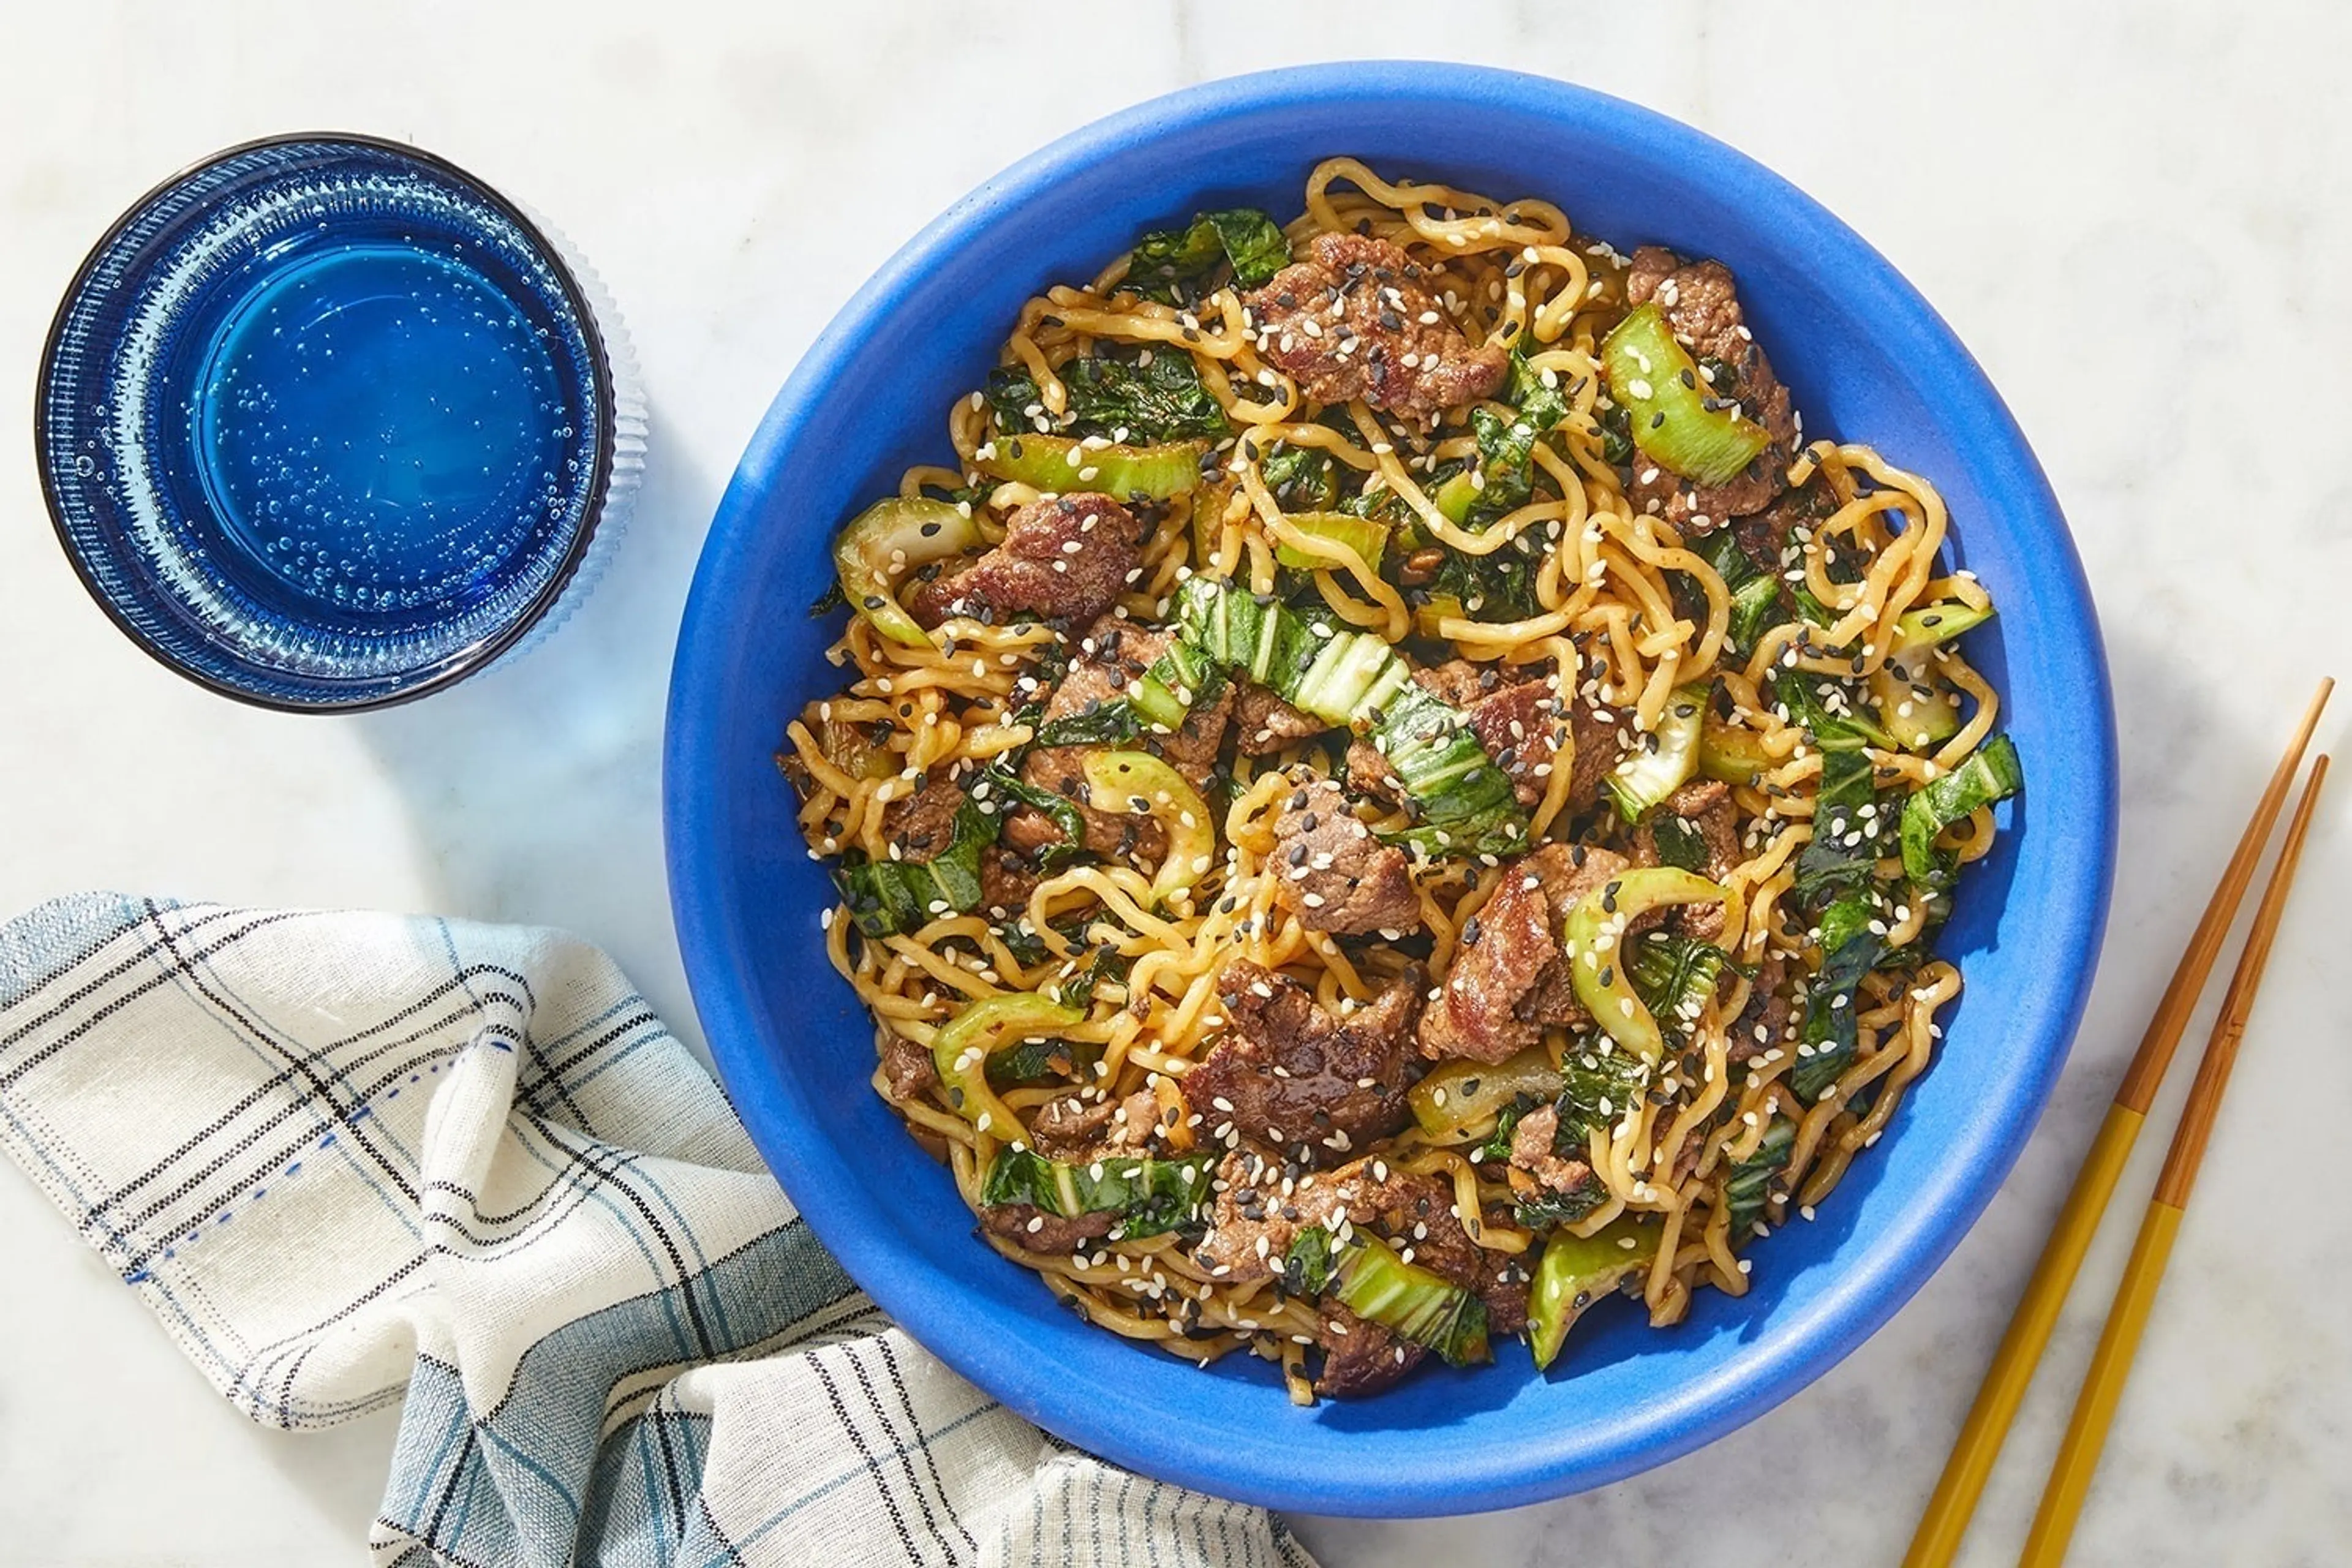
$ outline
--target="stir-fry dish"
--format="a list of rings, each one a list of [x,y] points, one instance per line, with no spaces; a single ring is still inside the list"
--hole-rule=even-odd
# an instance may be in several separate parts
[[[1701,1286],[1744,1293],[1753,1242],[1820,1205],[1928,1064],[1960,975],[1932,951],[1961,867],[1991,847],[1994,805],[2021,782],[1990,690],[1955,642],[1993,613],[1975,579],[1938,565],[1947,512],[1934,489],[1862,446],[1811,442],[1723,265],[1650,247],[1622,256],[1548,203],[1383,179],[1342,157],[1316,167],[1296,221],[1229,209],[1143,236],[1088,284],[1055,286],[1025,305],[988,381],[951,409],[952,465],[918,468],[837,535],[844,688],[792,721],[781,756],[813,854],[836,860],[828,947],[877,1023],[877,1089],[956,1179],[983,1237],[1097,1325],[1202,1363],[1244,1348],[1281,1365],[1295,1400],[1375,1393],[1433,1356],[1458,1367],[1523,1334],[1546,1367],[1591,1303],[1622,1291],[1671,1326]]]

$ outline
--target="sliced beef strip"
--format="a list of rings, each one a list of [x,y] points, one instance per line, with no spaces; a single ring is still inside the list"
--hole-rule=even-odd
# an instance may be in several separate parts
[[[1334,1230],[1341,1220],[1377,1232],[1413,1261],[1458,1283],[1478,1288],[1488,1276],[1487,1254],[1471,1237],[1454,1207],[1454,1188],[1443,1177],[1405,1172],[1379,1156],[1365,1156],[1327,1172],[1298,1173],[1262,1149],[1241,1148],[1220,1163],[1211,1227],[1196,1248],[1195,1258],[1225,1283],[1248,1284],[1277,1275],[1300,1228],[1313,1226]]]
[[[1584,812],[1599,803],[1605,784],[1628,752],[1618,712],[1602,707],[1581,691],[1570,706],[1568,720],[1573,748],[1570,783],[1566,803],[1569,812]]]
[[[1575,999],[1558,938],[1559,922],[1584,895],[1626,867],[1625,859],[1604,848],[1547,844],[1507,868],[1496,891],[1463,931],[1463,938],[1438,996],[1424,1013],[1419,1032],[1420,1052],[1430,1058],[1462,1058],[1496,1064],[1540,1040],[1544,1026],[1586,1025],[1591,1016]]]
[[[982,908],[992,918],[1002,920],[1019,914],[1025,907],[1041,877],[1034,864],[1021,853],[1000,845],[987,847],[982,853],[981,875]],[[1034,812],[1051,828],[1051,821]]]
[[[1412,1081],[1412,1038],[1427,979],[1417,965],[1410,968],[1370,1003],[1342,1017],[1325,1013],[1299,983],[1246,960],[1235,960],[1218,977],[1226,1022],[1224,1037],[1182,1080],[1184,1095],[1213,1136],[1229,1142],[1244,1138],[1262,1141],[1312,1166],[1335,1166],[1355,1151],[1398,1130],[1409,1116],[1404,1096]]]
[[[1336,783],[1321,780],[1295,791],[1275,820],[1276,900],[1309,929],[1349,936],[1383,931],[1397,933],[1421,927],[1424,917],[1410,875],[1411,858],[1400,848],[1380,843],[1349,810],[1346,794]]]
[[[1510,1144],[1509,1163],[1514,1173],[1524,1173],[1535,1187],[1558,1194],[1571,1194],[1591,1181],[1594,1173],[1587,1162],[1562,1155],[1554,1150],[1559,1124],[1556,1108],[1545,1104],[1528,1111],[1516,1125]],[[1520,1184],[1515,1174],[1512,1183],[1516,1189]]]
[[[1327,406],[1361,397],[1373,406],[1423,417],[1489,396],[1501,387],[1508,370],[1507,353],[1499,345],[1473,345],[1444,318],[1427,275],[1402,249],[1385,240],[1361,235],[1325,233],[1311,240],[1306,257],[1283,268],[1266,285],[1244,297],[1256,326],[1258,349],[1275,364],[1298,380],[1307,397]]]
[[[1318,1339],[1326,1357],[1313,1386],[1319,1396],[1333,1398],[1362,1397],[1386,1391],[1415,1368],[1429,1353],[1424,1347],[1404,1339],[1384,1326],[1358,1316],[1335,1301],[1323,1307]]]
[[[1076,1091],[1045,1102],[1032,1115],[1028,1141],[1039,1154],[1065,1162],[1081,1162],[1117,1152],[1129,1152],[1145,1148],[1157,1126],[1159,1114],[1156,1098],[1148,1090],[1139,1090],[1122,1100],[1089,1099]]]
[[[932,1050],[892,1033],[885,1039],[880,1049],[881,1067],[889,1089],[889,1097],[895,1103],[907,1104],[919,1100],[939,1082]]]
[[[1116,1220],[1110,1213],[1090,1213],[1069,1218],[1050,1215],[1030,1204],[1010,1204],[982,1207],[978,1217],[982,1229],[1024,1250],[1043,1255],[1065,1255],[1076,1251],[1082,1243],[1107,1236]]]
[[[955,819],[966,797],[964,788],[950,779],[931,780],[911,795],[889,803],[884,809],[882,824],[885,837],[899,848],[902,860],[917,863],[927,862],[947,847],[954,837]]]
[[[1734,805],[1728,785],[1715,780],[1696,780],[1680,786],[1643,818],[1633,836],[1633,864],[1648,868],[1662,864],[1656,847],[1656,825],[1660,813],[1678,818],[1696,826],[1707,853],[1701,873],[1720,884],[1742,860]],[[1684,935],[1704,942],[1719,941],[1727,926],[1726,910],[1717,902],[1677,907],[1672,921]]]
[[[1170,634],[1107,616],[1095,621],[1081,638],[1081,656],[1074,660],[1045,706],[1043,722],[1083,717],[1123,698],[1134,682],[1169,647]],[[1165,831],[1154,818],[1131,813],[1097,811],[1086,804],[1091,793],[1084,774],[1085,760],[1092,747],[1072,745],[1035,747],[1022,763],[1023,780],[1079,804],[1087,849],[1107,858],[1138,857],[1155,863],[1165,851]],[[1196,787],[1207,786],[1234,700],[1228,686],[1211,701],[1195,706],[1177,732],[1140,737],[1133,743],[1159,752]],[[1025,806],[1006,816],[1004,839],[1025,855],[1064,841],[1059,828],[1043,812]]]
[[[1734,523],[1735,539],[1751,564],[1760,572],[1778,578],[1788,566],[1782,555],[1793,529],[1811,525],[1831,517],[1838,508],[1835,497],[1818,472],[1801,485],[1787,490],[1764,510],[1741,518]]]
[[[919,584],[906,598],[909,614],[925,626],[935,626],[956,614],[994,623],[1023,612],[1076,623],[1089,621],[1109,610],[1140,564],[1141,531],[1137,519],[1112,497],[1096,492],[1079,492],[1033,502],[1012,514],[1003,542],[975,560]]]
[[[1346,774],[1349,786],[1358,792],[1378,797],[1392,805],[1401,804],[1402,797],[1402,784],[1382,753],[1366,738],[1360,736],[1352,740],[1345,755]]]
[[[1626,279],[1628,304],[1637,306],[1655,300],[1676,336],[1703,364],[1715,361],[1730,367],[1734,379],[1727,387],[1720,380],[1708,389],[1713,395],[1735,398],[1747,416],[1762,426],[1771,438],[1766,448],[1740,473],[1720,486],[1699,487],[1635,452],[1628,499],[1646,513],[1662,516],[1674,525],[1699,533],[1766,508],[1782,490],[1797,437],[1790,395],[1745,326],[1731,271],[1716,260],[1685,264],[1659,247],[1637,250]]]
[[[1289,703],[1268,689],[1247,680],[1236,680],[1233,720],[1238,750],[1244,755],[1265,755],[1278,752],[1296,742],[1326,732],[1331,726]]]
[[[1746,1062],[1782,1044],[1792,1016],[1792,1005],[1785,991],[1788,965],[1779,953],[1769,953],[1759,962],[1745,1008],[1727,1031],[1727,1055],[1733,1062]]]

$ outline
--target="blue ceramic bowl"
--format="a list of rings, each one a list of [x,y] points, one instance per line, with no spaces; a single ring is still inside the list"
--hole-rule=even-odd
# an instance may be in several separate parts
[[[1216,81],[1139,106],[1058,142],[967,195],[885,266],[821,337],[775,401],[723,500],[702,557],[680,637],[667,732],[666,832],[675,916],[697,1005],[732,1098],[793,1198],[856,1279],[922,1342],[1019,1413],[1110,1460],[1218,1494],[1298,1510],[1402,1516],[1496,1509],[1596,1487],[1675,1458],[1751,1420],[1822,1373],[1888,1319],[1958,1243],[2012,1166],[2061,1068],[2088,988],[2109,898],[2116,776],[2108,681],[2090,598],[2054,498],[2008,411],[1949,329],[1879,255],[1815,203],[1743,155],[1656,114],[1547,79],[1453,66],[1355,63]],[[1580,1323],[1556,1376],[1538,1376],[1518,1345],[1474,1373],[1432,1368],[1378,1399],[1294,1409],[1265,1363],[1235,1355],[1204,1372],[1086,1325],[980,1242],[946,1173],[919,1151],[869,1088],[872,1024],[824,959],[817,915],[833,895],[805,852],[772,758],[789,716],[839,679],[819,652],[835,628],[803,613],[826,582],[829,533],[911,463],[942,457],[947,402],[980,382],[1021,301],[1053,280],[1087,276],[1145,228],[1202,208],[1248,203],[1294,214],[1310,164],[1339,152],[1499,195],[1540,195],[1622,248],[1651,241],[1723,258],[1738,273],[1750,318],[1813,429],[1868,442],[1939,484],[1955,515],[1955,553],[1987,583],[2002,614],[1970,652],[1998,689],[2029,780],[1992,854],[1967,881],[1944,943],[1968,979],[1937,1066],[1906,1096],[1887,1139],[1857,1163],[1813,1225],[1793,1224],[1755,1248],[1755,1288],[1742,1300],[1703,1291],[1684,1326],[1653,1332],[1635,1310],[1606,1303]]]

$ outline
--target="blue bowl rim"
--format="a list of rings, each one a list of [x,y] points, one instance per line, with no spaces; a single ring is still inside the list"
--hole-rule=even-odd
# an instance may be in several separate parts
[[[2081,1021],[2108,914],[2116,852],[2118,776],[2111,681],[2088,584],[2056,499],[2009,409],[1951,329],[1894,266],[1828,209],[1746,154],[1666,115],[1571,82],[1493,68],[1427,61],[1360,61],[1292,67],[1211,80],[1142,102],[1073,131],[981,184],[919,232],[861,286],[800,360],[755,432],[715,513],[684,613],[672,679],[663,764],[666,862],[686,976],[714,1059],[763,1154],[798,1208],[857,1282],[916,1339],[1006,1405],[1103,1458],[1213,1494],[1297,1511],[1391,1517],[1472,1512],[1538,1502],[1620,1480],[1701,1447],[1768,1412],[1828,1371],[1892,1318],[1959,1244],[2015,1165],[2058,1079]],[[1236,1452],[1195,1445],[1173,1453],[1139,1423],[1066,1401],[1022,1349],[960,1330],[953,1302],[936,1298],[848,1190],[827,1184],[824,1156],[768,1131],[767,1118],[815,1124],[792,1080],[768,1069],[725,917],[726,852],[705,805],[716,706],[697,700],[723,690],[725,631],[710,612],[759,521],[761,478],[840,368],[857,353],[866,322],[893,309],[929,267],[990,213],[1132,143],[1230,113],[1396,94],[1465,98],[1503,89],[1612,120],[1726,180],[1751,184],[1790,243],[1839,256],[1882,334],[1904,338],[1925,381],[1948,398],[1947,418],[2006,461],[2022,511],[2009,525],[2039,531],[2050,547],[2043,592],[2082,632],[2086,653],[2079,776],[2088,783],[2079,850],[2064,862],[2071,915],[2054,944],[2054,1027],[2043,1051],[2002,1082],[1993,1142],[1959,1148],[1950,1164],[1968,1166],[1906,1215],[1868,1256],[1841,1262],[1838,1280],[1788,1332],[1756,1348],[1733,1380],[1658,1405],[1563,1474],[1553,1446],[1531,1438],[1502,1456],[1482,1448],[1467,1465],[1433,1440],[1431,1464],[1408,1479],[1292,1471],[1271,1481]]]
[[[561,598],[588,556],[610,497],[618,434],[614,378],[603,327],[561,244],[524,210],[487,182],[446,158],[396,140],[352,131],[274,133],[236,143],[198,159],[163,179],[128,205],[84,255],[52,316],[37,366],[32,430],[35,462],[54,533],[86,592],[130,642],[166,668],[213,693],[263,710],[296,713],[359,713],[397,706],[438,691],[488,666],[527,636]],[[357,700],[299,700],[269,696],[191,667],[154,642],[107,593],[68,526],[47,439],[53,400],[53,371],[68,328],[96,271],[133,223],[181,187],[230,160],[270,148],[296,144],[346,145],[394,155],[461,184],[511,223],[552,270],[583,333],[597,401],[596,456],[582,521],[554,574],[534,598],[489,637],[426,677],[390,693]]]

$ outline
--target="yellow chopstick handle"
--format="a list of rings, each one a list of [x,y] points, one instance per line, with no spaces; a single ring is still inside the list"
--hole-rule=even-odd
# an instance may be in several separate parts
[[[2184,1212],[2158,1199],[2150,1203],[2084,1383],[2021,1559],[2021,1568],[2057,1568],[2063,1561],[2084,1501],[2096,1470],[2103,1447]]]
[[[1905,1568],[1943,1568],[1953,1561],[1976,1505],[2145,1120],[2141,1113],[2117,1102],[2110,1108],[2013,1315],[1905,1558]]]

